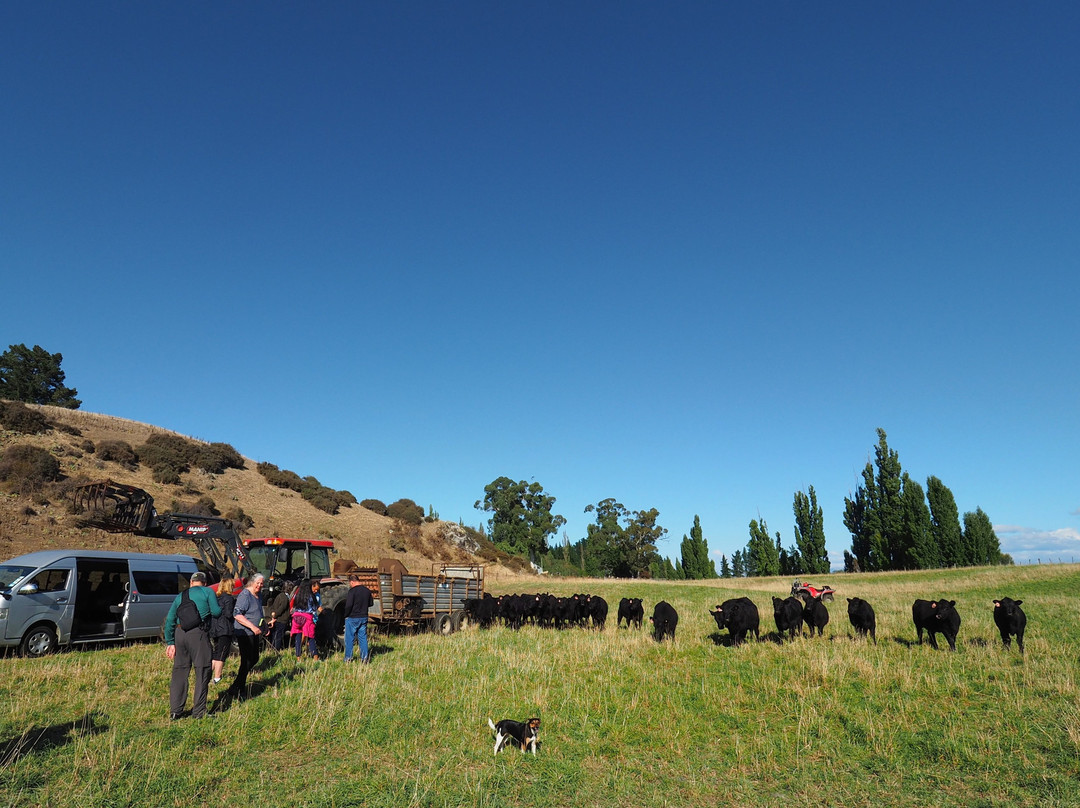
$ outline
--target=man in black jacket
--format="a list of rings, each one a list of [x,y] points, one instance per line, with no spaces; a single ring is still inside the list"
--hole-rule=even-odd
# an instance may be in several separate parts
[[[358,638],[360,647],[360,659],[362,663],[370,663],[366,628],[368,620],[368,612],[373,602],[372,594],[368,588],[361,584],[359,575],[349,574],[349,588],[344,605],[345,627],[344,631],[345,649],[344,661],[348,663],[353,661],[354,644]]]

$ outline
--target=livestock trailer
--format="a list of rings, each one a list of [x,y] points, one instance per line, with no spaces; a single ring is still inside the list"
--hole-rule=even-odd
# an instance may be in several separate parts
[[[466,625],[468,620],[464,607],[466,599],[482,598],[484,591],[484,565],[433,565],[431,574],[411,574],[397,559],[381,559],[376,568],[354,568],[347,574],[359,576],[360,582],[372,592],[373,604],[369,611],[369,626],[410,630],[426,629],[445,635],[450,634]],[[341,587],[330,607],[338,613],[338,626],[342,628],[345,587]],[[328,598],[324,596],[324,607]]]

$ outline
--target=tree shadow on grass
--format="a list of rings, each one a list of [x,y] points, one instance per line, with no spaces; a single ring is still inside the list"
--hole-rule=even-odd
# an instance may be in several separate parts
[[[31,727],[18,736],[0,742],[0,769],[13,766],[24,756],[33,752],[44,752],[71,742],[80,737],[88,737],[102,733],[109,729],[103,713],[91,711],[71,722],[59,723],[44,727]]]

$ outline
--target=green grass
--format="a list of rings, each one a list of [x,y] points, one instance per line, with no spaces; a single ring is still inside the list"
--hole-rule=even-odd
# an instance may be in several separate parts
[[[471,630],[451,636],[379,636],[372,666],[343,666],[338,658],[296,667],[289,657],[266,656],[256,677],[260,694],[206,721],[167,721],[169,664],[157,644],[64,653],[44,660],[0,659],[0,805],[158,806],[221,805],[298,806],[620,806],[1080,806],[1079,566],[1045,566],[831,577],[839,591],[824,638],[781,644],[768,640],[735,649],[718,642],[708,608],[729,597],[748,594],[761,608],[763,629],[772,630],[771,595],[784,595],[789,581],[762,579],[711,582],[549,581],[515,585],[514,591],[593,592],[607,598],[612,608],[607,631]],[[909,607],[917,596],[954,598],[963,620],[957,654],[916,645]],[[614,629],[618,598],[636,595],[645,599],[646,615],[660,598],[671,602],[681,615],[675,644],[656,645],[647,634]],[[486,720],[535,715],[543,717],[539,756],[509,750],[494,758]],[[1023,599],[1029,622],[1026,659],[1000,647],[990,600],[1005,595]],[[843,597],[856,595],[869,599],[878,613],[878,646],[853,639]]]

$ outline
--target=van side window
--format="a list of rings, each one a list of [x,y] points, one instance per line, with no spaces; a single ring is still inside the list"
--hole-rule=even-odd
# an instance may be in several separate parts
[[[175,572],[158,571],[132,570],[136,591],[144,595],[177,595],[181,590],[181,580],[187,581],[183,576]]]
[[[48,569],[42,571],[27,583],[33,583],[37,585],[39,592],[50,592],[63,591],[67,589],[69,570],[61,569]]]

